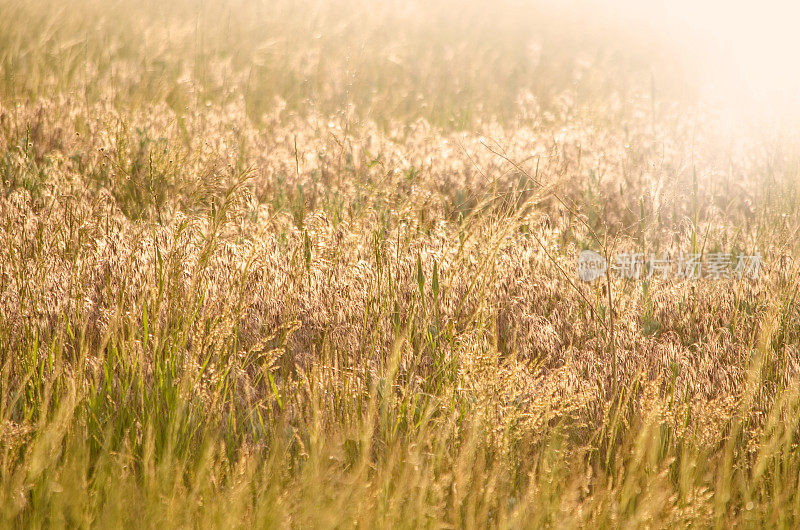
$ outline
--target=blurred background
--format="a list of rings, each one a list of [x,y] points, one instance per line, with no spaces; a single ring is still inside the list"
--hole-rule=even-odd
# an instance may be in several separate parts
[[[626,101],[638,97],[686,103],[723,102],[730,111],[756,118],[794,114],[798,78],[796,54],[800,41],[794,26],[800,9],[785,2],[748,3],[678,0],[666,3],[625,0],[572,0],[557,2],[503,0],[495,2],[334,0],[330,1],[182,0],[173,2],[73,0],[65,2],[1,0],[0,9],[0,97],[7,101],[56,91],[77,94],[89,101],[110,87],[125,101],[165,101],[179,110],[190,96],[215,103],[243,97],[254,120],[280,104],[301,112],[312,108],[325,113],[352,112],[386,125],[389,120],[407,121],[422,117],[439,126],[460,129],[494,117],[502,122],[519,118],[515,103],[521,98],[534,98],[543,110],[561,108],[564,98],[587,112],[626,112]]]

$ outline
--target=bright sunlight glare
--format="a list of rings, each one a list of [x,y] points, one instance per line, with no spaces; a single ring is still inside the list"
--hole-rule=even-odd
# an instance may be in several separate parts
[[[661,33],[669,42],[672,47],[700,64],[708,96],[736,105],[744,112],[777,116],[800,115],[800,73],[798,55],[800,51],[800,3],[770,0],[748,2],[715,0],[672,0],[668,2],[617,0],[617,8],[633,23],[638,22]],[[596,7],[608,10],[608,2],[597,2]]]

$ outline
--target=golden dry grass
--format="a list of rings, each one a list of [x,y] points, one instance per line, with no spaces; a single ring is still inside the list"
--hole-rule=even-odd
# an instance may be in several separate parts
[[[541,6],[368,3],[105,3],[83,0],[67,3],[0,1],[0,352],[0,520],[4,526],[398,527],[795,526],[800,515],[800,478],[796,238],[800,151],[793,131],[732,128],[721,110],[697,104],[673,70],[657,70],[664,95],[654,100],[652,64],[665,65],[657,47],[625,55],[631,44],[598,30],[581,33]],[[585,248],[606,251],[762,253],[765,264],[760,279],[630,281],[612,277],[586,285],[575,274],[576,255]]]

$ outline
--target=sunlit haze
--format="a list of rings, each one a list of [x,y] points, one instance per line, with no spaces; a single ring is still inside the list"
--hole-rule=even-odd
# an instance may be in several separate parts
[[[672,48],[701,65],[700,79],[704,84],[705,95],[710,98],[716,98],[741,107],[749,112],[766,112],[770,114],[797,113],[800,109],[797,96],[800,90],[800,32],[797,25],[800,20],[800,6],[797,2],[775,1],[745,2],[710,0],[675,0],[667,2],[638,2],[634,0],[617,0],[611,3],[632,23],[640,23],[661,33]],[[605,2],[594,2],[594,7],[608,13],[609,4]]]

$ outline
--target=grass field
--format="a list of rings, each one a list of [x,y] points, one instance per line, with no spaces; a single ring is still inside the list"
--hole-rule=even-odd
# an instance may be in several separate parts
[[[333,0],[201,1],[0,0],[0,524],[4,527],[280,527],[504,528],[577,527],[797,527],[800,523],[800,348],[797,251],[800,226],[800,143],[797,128],[767,124],[740,126],[727,110],[704,100],[697,62],[671,54],[669,44],[645,27],[616,32],[602,19],[543,4]],[[610,258],[621,253],[762,255],[759,278],[624,278],[610,271],[592,284],[580,281],[575,263],[585,248]]]

